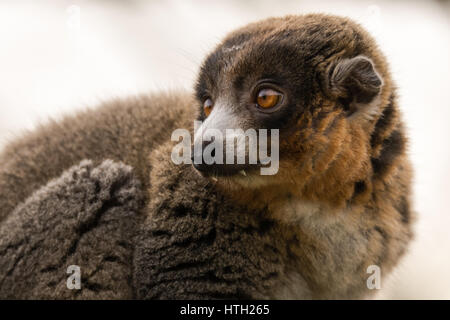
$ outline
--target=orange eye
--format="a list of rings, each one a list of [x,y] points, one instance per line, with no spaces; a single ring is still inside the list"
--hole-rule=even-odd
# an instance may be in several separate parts
[[[266,88],[259,91],[256,98],[257,105],[262,108],[267,109],[275,107],[281,100],[283,96],[282,93],[279,92],[273,89],[267,88]]]
[[[205,100],[203,106],[204,111],[206,116],[210,116],[208,115],[212,112],[213,106],[213,101],[209,98]]]

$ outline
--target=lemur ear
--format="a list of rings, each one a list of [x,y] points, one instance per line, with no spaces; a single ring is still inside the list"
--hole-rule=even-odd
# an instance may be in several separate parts
[[[369,58],[362,56],[357,56],[350,59],[345,59],[331,65],[327,72],[328,76],[327,86],[331,95],[339,101],[343,105],[344,109],[348,111],[349,115],[354,113],[368,105],[379,95],[383,82],[381,77],[376,71],[372,62]]]

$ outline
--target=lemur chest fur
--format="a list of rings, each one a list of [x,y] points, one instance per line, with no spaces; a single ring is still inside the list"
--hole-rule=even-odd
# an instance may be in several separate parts
[[[287,236],[283,235],[288,251],[292,252],[290,260],[286,263],[293,266],[286,275],[285,279],[288,283],[283,283],[278,290],[274,291],[275,298],[285,299],[295,299],[308,297],[313,298],[323,297],[321,291],[326,292],[326,298],[333,298],[334,294],[329,288],[334,287],[337,291],[346,286],[355,287],[355,291],[364,289],[367,274],[365,269],[372,263],[373,250],[378,247],[383,238],[370,235],[372,226],[370,214],[363,212],[363,208],[358,207],[333,210],[321,204],[297,199],[286,200],[284,205],[278,207],[277,212],[272,212],[273,216],[280,217],[280,223],[293,227],[294,233]],[[305,287],[310,287],[311,291],[305,290]]]

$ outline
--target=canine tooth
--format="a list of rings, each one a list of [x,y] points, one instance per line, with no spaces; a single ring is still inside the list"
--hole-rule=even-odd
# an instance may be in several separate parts
[[[243,170],[239,171],[240,174],[244,176],[247,176],[246,172],[244,171],[246,170]]]
[[[215,177],[210,178],[215,182],[216,182],[219,180]]]

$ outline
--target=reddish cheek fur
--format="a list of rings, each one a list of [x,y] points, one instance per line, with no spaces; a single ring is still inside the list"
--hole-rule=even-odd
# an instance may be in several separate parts
[[[365,181],[370,174],[370,158],[368,152],[368,135],[360,125],[351,123],[340,110],[333,110],[328,106],[317,108],[313,115],[306,111],[299,119],[297,127],[302,129],[280,143],[280,166],[279,175],[294,185],[289,191],[304,200],[317,201],[328,204],[333,207],[343,207],[354,193],[355,183],[359,181]],[[325,116],[318,117],[319,112],[327,112]]]

